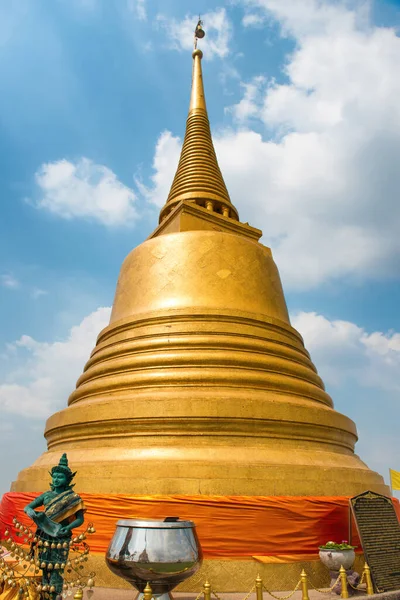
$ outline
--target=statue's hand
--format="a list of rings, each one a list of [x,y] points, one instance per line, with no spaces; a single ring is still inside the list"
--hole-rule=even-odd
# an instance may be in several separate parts
[[[29,507],[25,507],[24,511],[30,518],[34,518],[36,514],[36,513],[33,509]]]
[[[70,529],[66,526],[64,527],[62,527],[59,531],[59,535],[61,536],[65,536],[69,534],[70,533]]]

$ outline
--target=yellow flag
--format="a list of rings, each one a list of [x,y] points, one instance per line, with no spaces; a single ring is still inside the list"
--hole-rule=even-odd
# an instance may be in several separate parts
[[[400,472],[390,469],[391,486],[393,490],[400,490]]]

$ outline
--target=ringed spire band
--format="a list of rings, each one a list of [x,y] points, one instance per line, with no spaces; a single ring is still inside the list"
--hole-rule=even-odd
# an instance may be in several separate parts
[[[184,141],[178,166],[166,203],[160,212],[160,223],[181,200],[189,200],[214,212],[238,221],[239,217],[237,210],[232,204],[221,172],[218,163],[212,140],[206,105],[203,82],[201,62],[204,53],[199,49],[195,49],[192,55],[193,59],[192,89]]]

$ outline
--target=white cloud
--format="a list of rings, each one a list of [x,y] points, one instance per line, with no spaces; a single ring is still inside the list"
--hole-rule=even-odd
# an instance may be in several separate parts
[[[243,5],[247,9],[256,8],[258,18],[266,17],[277,21],[281,26],[285,35],[289,35],[299,39],[308,36],[340,35],[344,31],[352,31],[359,26],[364,26],[368,25],[370,2],[366,0],[355,0],[348,2],[341,0],[304,0],[300,3],[296,0],[239,0],[239,4]]]
[[[349,321],[331,320],[319,314],[302,312],[291,317],[292,325],[303,335],[306,347],[309,351],[312,359],[334,400],[335,408],[355,421],[360,439],[355,450],[369,466],[385,476],[389,468],[400,469],[398,458],[400,447],[397,431],[400,388],[400,334],[396,332],[370,332]]]
[[[75,163],[63,159],[52,163],[44,163],[34,176],[42,196],[35,203],[35,207],[47,210],[65,219],[82,218],[97,221],[107,226],[117,226],[124,225],[134,222],[138,217],[134,204],[135,200],[135,194],[131,189],[120,182],[114,172],[105,166],[96,164],[88,158],[81,158]]]
[[[0,412],[17,414],[30,418],[42,418],[47,417],[54,411],[65,407],[69,394],[73,391],[75,384],[95,344],[97,335],[108,323],[111,309],[107,307],[98,309],[83,319],[79,325],[72,327],[65,340],[53,342],[38,342],[28,335],[24,335],[18,340],[7,347],[7,352],[18,364],[0,384]]]
[[[26,285],[22,285],[20,281],[13,275],[9,273],[0,275],[0,286],[4,287],[10,290],[17,290],[26,289],[27,287]],[[30,295],[34,300],[48,293],[47,291],[37,287],[34,287],[29,290],[29,286],[28,288]]]
[[[40,288],[34,287],[31,292],[31,294],[32,298],[36,300],[37,299],[43,296],[48,294],[48,292],[47,291]]]
[[[262,14],[258,13],[248,13],[243,16],[242,22],[243,26],[248,27],[258,27],[262,26],[265,21],[265,17]]]
[[[400,39],[392,29],[372,26],[369,22],[365,3],[352,9],[342,3],[316,0],[242,0],[247,9],[255,7],[267,17],[279,21],[285,34],[295,38],[296,48],[285,67],[288,84],[277,84],[271,80],[264,90],[262,78],[244,84],[245,93],[240,103],[231,108],[234,118],[243,126],[240,132],[226,132],[215,141],[221,166],[233,200],[246,220],[263,228],[266,242],[271,245],[286,286],[308,288],[334,278],[346,276],[362,278],[391,277],[399,275],[400,255],[400,205],[398,201],[400,174],[397,164],[400,151],[400,81],[397,75],[400,62]],[[267,141],[245,126],[249,118],[258,117],[269,132],[275,131],[275,140]]]
[[[266,82],[266,78],[261,75],[255,77],[248,83],[241,83],[241,85],[244,90],[243,96],[239,103],[226,109],[226,112],[230,112],[233,116],[235,120],[242,124],[249,120],[250,118],[259,116],[259,110],[258,103],[260,99],[262,89]]]
[[[216,10],[200,15],[204,24],[205,37],[199,41],[198,45],[204,52],[204,59],[211,59],[215,57],[222,58],[227,57],[229,50],[229,45],[232,34],[232,25],[226,13],[225,8],[217,8]],[[182,20],[178,21],[160,14],[156,19],[166,31],[168,40],[170,47],[176,50],[188,50],[193,50],[194,30],[198,20],[198,14],[188,15]]]
[[[20,287],[20,283],[13,275],[9,274],[4,274],[0,275],[0,284],[4,287],[14,290],[19,288]]]
[[[128,10],[135,13],[138,19],[143,21],[147,20],[146,1],[147,0],[127,0],[127,4]]]
[[[400,392],[400,334],[392,331],[386,333],[380,332],[368,333],[362,328],[351,322],[339,320],[330,321],[324,316],[314,313],[301,312],[291,318],[293,326],[303,335],[305,344],[323,379],[328,385],[335,386],[352,383],[361,387],[370,388],[397,394]]]
[[[161,208],[165,204],[178,164],[181,148],[181,141],[179,137],[175,137],[168,131],[164,131],[157,141],[153,162],[153,167],[154,173],[151,178],[151,185],[147,187],[140,180],[136,180],[135,182],[142,195],[151,203]]]

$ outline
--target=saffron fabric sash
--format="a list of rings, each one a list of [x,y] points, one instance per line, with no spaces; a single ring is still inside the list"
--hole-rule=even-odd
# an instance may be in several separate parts
[[[44,510],[47,516],[52,520],[58,523],[75,514],[79,510],[85,510],[85,507],[80,496],[71,489],[69,489],[59,494],[46,505]]]
[[[286,562],[316,558],[318,546],[329,541],[341,541],[348,538],[349,513],[349,497],[222,496],[145,496],[81,494],[87,510],[86,523],[93,522],[97,532],[88,539],[92,553],[104,554],[113,535],[118,519],[160,519],[177,514],[181,519],[194,521],[205,558],[234,559],[256,558],[265,562],[275,561]],[[11,493],[4,494],[0,507],[0,532],[11,525],[14,515],[27,526],[31,522],[23,512],[23,507],[39,494],[32,493]],[[393,499],[396,512],[400,515],[399,500]],[[355,533],[352,542],[360,547],[358,538]]]

